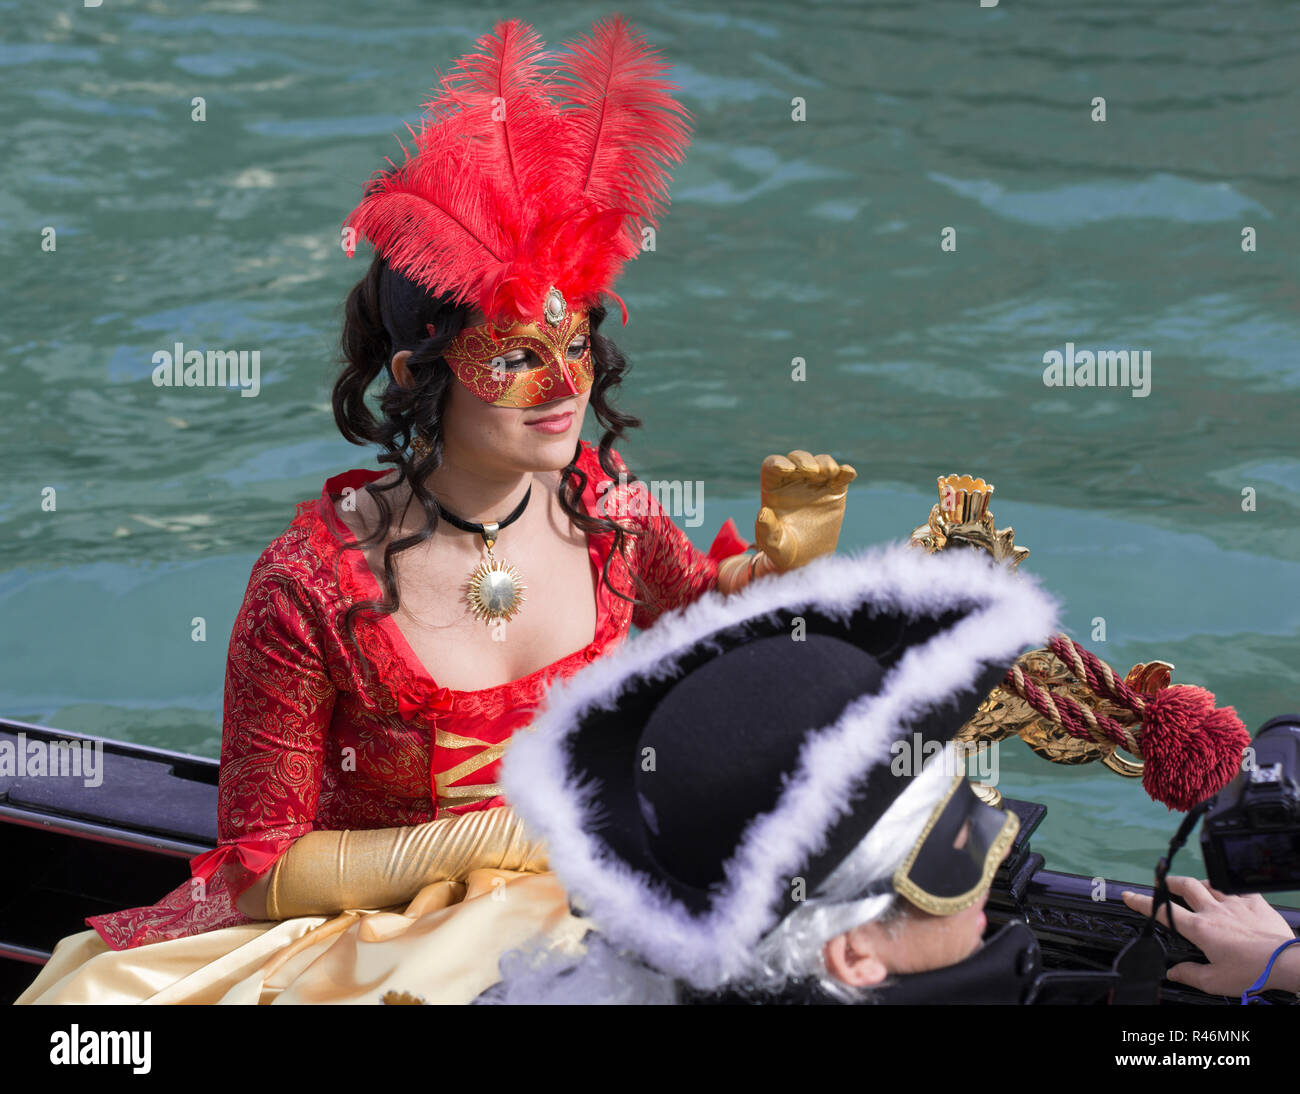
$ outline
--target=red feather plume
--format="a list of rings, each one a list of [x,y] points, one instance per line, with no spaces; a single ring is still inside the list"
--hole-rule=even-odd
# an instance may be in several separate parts
[[[570,110],[566,113],[578,172],[574,182],[581,196],[601,208],[622,208],[639,214],[648,223],[656,225],[667,203],[667,168],[683,158],[689,137],[689,115],[670,93],[677,87],[664,78],[668,68],[620,15],[596,23],[591,36],[577,39],[560,58],[558,97]]]
[[[556,285],[573,306],[590,306],[611,289],[624,263],[640,252],[639,224],[657,226],[668,201],[668,167],[682,159],[689,137],[689,115],[672,96],[666,66],[621,16],[598,22],[590,35],[574,42],[550,71],[539,35],[519,19],[501,23],[444,77],[403,164],[374,177],[346,224],[369,240],[392,267],[436,294],[452,294],[460,303],[473,303],[498,324],[539,318],[547,289]]]
[[[528,205],[548,195],[554,184],[547,144],[555,136],[560,112],[545,94],[544,44],[535,31],[518,19],[499,24],[492,33],[479,41],[481,52],[467,55],[458,62],[458,69],[442,79],[443,96],[425,105],[438,124],[426,127],[440,140],[465,140],[472,145],[480,169],[511,201],[521,216]]]

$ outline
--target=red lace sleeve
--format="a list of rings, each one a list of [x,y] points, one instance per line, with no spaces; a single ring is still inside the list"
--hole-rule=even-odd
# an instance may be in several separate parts
[[[653,495],[644,482],[611,484],[606,505],[607,514],[636,530],[635,564],[637,573],[650,590],[649,603],[634,609],[632,624],[641,629],[651,626],[663,612],[685,606],[717,586],[717,562],[748,549],[750,544],[739,536],[733,520],[727,519],[706,554],[698,550]],[[618,473],[627,473],[627,467],[620,456],[611,449],[611,457]]]
[[[208,879],[220,869],[231,892],[237,896],[271,866],[294,840],[312,830],[321,784],[324,750],[336,693],[325,661],[322,625],[293,568],[277,565],[274,544],[256,564],[231,636],[226,677],[218,804],[218,847],[191,861],[192,876]]]

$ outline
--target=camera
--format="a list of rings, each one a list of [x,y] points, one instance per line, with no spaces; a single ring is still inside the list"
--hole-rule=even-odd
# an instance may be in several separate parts
[[[1290,714],[1272,718],[1257,731],[1236,778],[1213,798],[1202,829],[1201,842],[1210,885],[1226,894],[1300,889],[1300,715]]]

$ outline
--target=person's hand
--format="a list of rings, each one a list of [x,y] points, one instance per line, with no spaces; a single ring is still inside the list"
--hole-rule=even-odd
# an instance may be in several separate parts
[[[1295,936],[1284,918],[1257,893],[1235,896],[1226,895],[1191,877],[1171,876],[1167,879],[1170,892],[1186,901],[1191,911],[1178,907],[1174,913],[1175,929],[1204,952],[1210,963],[1183,962],[1168,969],[1166,978],[1213,995],[1240,995],[1256,981],[1279,945]],[[1275,963],[1266,988],[1300,992],[1300,944],[1283,952]],[[1120,895],[1127,907],[1149,917],[1154,898],[1126,891]],[[1157,921],[1169,927],[1169,905],[1162,907]]]
[[[760,477],[761,508],[755,523],[755,543],[776,572],[784,572],[804,565],[819,556],[832,553],[837,543],[844,512],[847,485],[857,477],[855,469],[824,454],[815,457],[804,450],[793,450],[788,456],[770,455],[763,461]]]

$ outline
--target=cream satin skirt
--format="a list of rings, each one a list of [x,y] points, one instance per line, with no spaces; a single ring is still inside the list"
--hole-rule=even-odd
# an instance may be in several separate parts
[[[553,873],[534,874],[485,869],[472,871],[464,882],[440,881],[427,886],[402,910],[348,910],[336,916],[310,916],[234,927],[120,951],[113,951],[93,929],[66,937],[16,1004],[368,1004],[391,1003],[466,1004],[499,980],[498,961],[512,949],[542,947],[580,952],[588,922],[571,914],[566,893]]]

